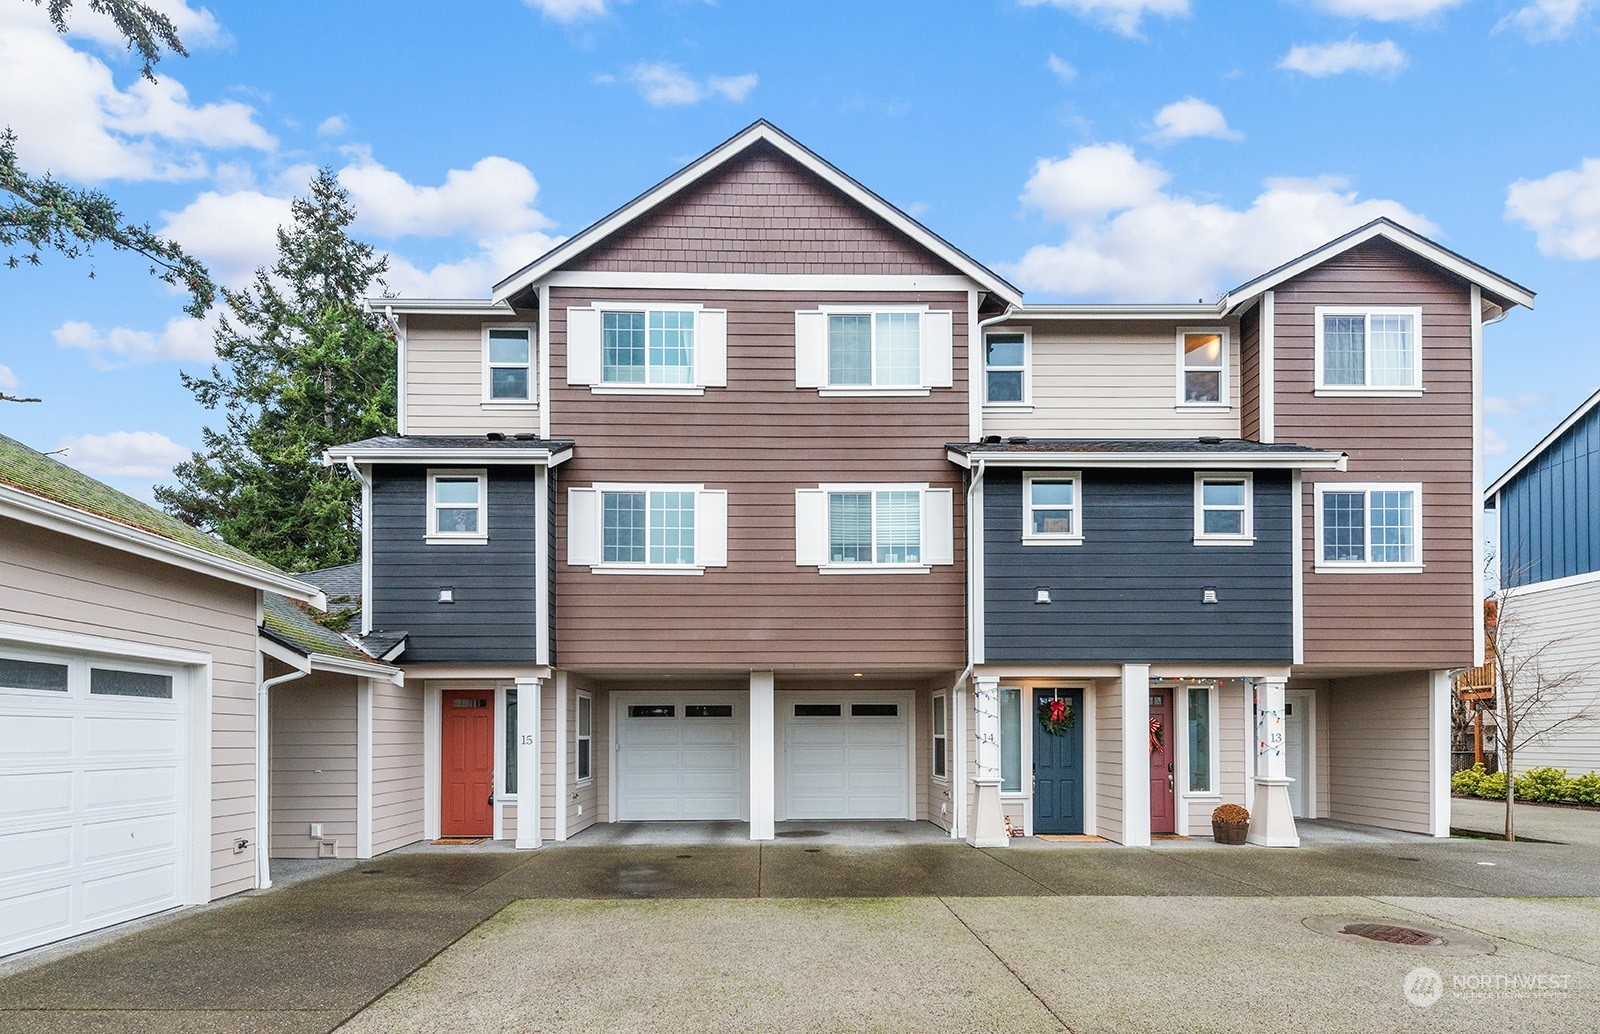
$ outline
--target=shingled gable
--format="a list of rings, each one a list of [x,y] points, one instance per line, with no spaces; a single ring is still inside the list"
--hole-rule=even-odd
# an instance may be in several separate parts
[[[1018,289],[764,120],[757,122],[669,178],[561,244],[494,287],[494,301],[507,301],[556,271],[716,273],[957,275],[966,277],[1007,303],[1021,304]]]

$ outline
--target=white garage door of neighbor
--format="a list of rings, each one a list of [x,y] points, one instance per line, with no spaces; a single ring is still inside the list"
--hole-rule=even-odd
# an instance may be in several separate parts
[[[618,821],[740,819],[743,815],[744,743],[748,726],[743,698],[659,695],[619,697],[617,705],[618,742],[617,767],[618,776],[617,813]]]
[[[185,894],[187,703],[182,672],[145,663],[14,649],[0,643],[0,956],[184,904]]]
[[[786,701],[782,714],[785,749],[785,819],[904,819],[909,817],[909,706],[903,702],[818,698]]]

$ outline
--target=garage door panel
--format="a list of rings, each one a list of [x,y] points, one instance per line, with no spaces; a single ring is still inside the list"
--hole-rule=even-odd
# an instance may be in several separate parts
[[[740,730],[727,721],[709,722],[703,719],[688,718],[683,721],[681,742],[686,745],[693,745],[725,748],[738,745],[741,741]]]
[[[73,774],[68,771],[0,775],[0,820],[43,818],[70,815],[73,804]]]
[[[810,747],[834,744],[843,744],[845,735],[843,727],[846,720],[841,718],[819,720],[791,719],[788,727],[789,731],[788,742],[790,746]]]
[[[890,748],[903,751],[905,747],[905,728],[903,722],[886,723],[856,719],[843,721],[846,728],[845,743],[853,749],[876,747]]]
[[[618,711],[618,818],[626,820],[738,819],[743,812],[744,764],[744,723],[739,718],[705,714],[706,696],[685,697],[667,694],[650,696],[632,705],[624,704]],[[736,709],[739,705],[720,698],[712,705],[723,711]],[[671,717],[662,716],[670,708]]]
[[[175,863],[138,869],[84,882],[82,888],[83,902],[82,921],[89,924],[100,925],[143,914],[179,903],[178,869]]]
[[[180,747],[180,723],[174,718],[132,718],[125,716],[91,716],[84,721],[84,742],[83,757],[90,759],[114,755],[171,755],[178,752]]]
[[[839,704],[837,717],[796,716],[791,703],[784,724],[784,774],[785,816],[794,819],[904,819],[909,813],[909,710],[900,702],[898,716],[854,715],[855,705],[863,702],[859,697],[819,695],[806,703]]]
[[[74,719],[69,715],[8,714],[0,724],[0,759],[47,761],[70,758],[73,753]]]
[[[178,796],[179,774],[176,767],[164,766],[145,768],[115,768],[91,770],[83,773],[84,806],[86,810],[100,810],[134,806],[175,804]]]
[[[0,835],[0,887],[10,881],[35,878],[53,872],[64,872],[72,867],[74,839],[72,826],[59,826]]]
[[[74,925],[72,910],[73,893],[70,885],[64,883],[0,899],[0,955],[51,941],[71,933]]]
[[[89,864],[117,862],[158,852],[175,852],[179,845],[179,822],[176,814],[168,813],[122,819],[107,822],[86,824],[82,832],[83,851],[82,860]]]

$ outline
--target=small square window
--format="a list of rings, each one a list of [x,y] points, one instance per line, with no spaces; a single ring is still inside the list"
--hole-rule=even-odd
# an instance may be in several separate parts
[[[1253,480],[1250,474],[1202,474],[1195,477],[1195,521],[1194,534],[1196,544],[1247,544],[1253,541]]]
[[[1223,328],[1179,332],[1179,403],[1185,405],[1227,405],[1228,333]]]
[[[532,358],[531,331],[525,328],[486,327],[487,396],[489,401],[512,402],[530,401],[532,397]]]
[[[428,479],[428,517],[427,538],[429,542],[481,542],[486,540],[486,503],[487,474],[480,471],[432,471]]]
[[[985,337],[984,367],[985,371],[985,403],[993,405],[1018,405],[1027,403],[1027,369],[1028,335],[1020,332],[991,333]]]
[[[1075,472],[1056,474],[1028,474],[1023,477],[1023,539],[1027,542],[1067,544],[1081,543],[1083,537],[1080,516],[1081,505],[1080,494],[1081,476]]]

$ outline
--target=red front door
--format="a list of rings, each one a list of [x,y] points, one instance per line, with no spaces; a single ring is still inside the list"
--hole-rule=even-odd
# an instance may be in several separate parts
[[[493,836],[492,796],[494,787],[494,691],[449,690],[442,694],[441,752],[442,766],[441,834],[445,836]]]
[[[1149,699],[1150,727],[1150,772],[1151,834],[1173,833],[1175,829],[1174,757],[1172,724],[1173,706],[1171,694],[1164,689],[1151,692]]]

